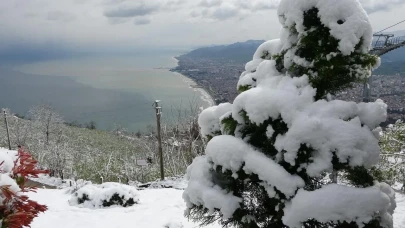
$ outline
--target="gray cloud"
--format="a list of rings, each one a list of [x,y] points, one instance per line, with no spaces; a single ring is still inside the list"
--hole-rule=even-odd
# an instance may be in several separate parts
[[[143,16],[151,14],[159,10],[159,5],[155,5],[142,3],[143,4],[131,5],[123,4],[117,7],[107,10],[104,12],[104,16],[111,18],[114,17],[130,17]]]
[[[222,6],[214,10],[211,15],[216,19],[219,20],[224,20],[235,17],[240,16],[240,12],[237,8],[230,5],[224,5],[226,6]]]
[[[146,25],[151,23],[151,20],[148,18],[137,18],[136,20],[135,18],[134,24],[137,25]]]
[[[127,22],[130,21],[130,18],[113,17],[112,17],[111,17],[107,19],[109,20],[107,21],[111,22],[109,23],[114,25],[117,24],[122,24]]]
[[[252,5],[252,9],[253,11],[262,10],[277,9],[278,6],[280,2],[279,0],[275,0],[273,1],[258,1],[253,4]]]
[[[75,16],[69,13],[62,11],[49,11],[47,14],[46,19],[52,21],[65,22],[69,22],[74,20],[75,18]]]
[[[221,4],[221,0],[202,0],[199,4],[199,6],[206,7],[220,6]]]
[[[254,14],[256,11],[271,10],[277,9],[278,6],[281,0],[233,0],[224,1],[218,0],[199,0],[194,10],[189,15],[194,18],[199,18],[197,17],[219,20],[225,20],[231,18],[242,18],[246,16]],[[395,6],[405,4],[405,0],[360,0],[360,1],[365,9],[369,14],[380,11],[385,11],[391,9]]]
[[[360,0],[364,8],[369,14],[374,13],[380,11],[386,11],[392,8],[393,7],[405,4],[405,0]]]

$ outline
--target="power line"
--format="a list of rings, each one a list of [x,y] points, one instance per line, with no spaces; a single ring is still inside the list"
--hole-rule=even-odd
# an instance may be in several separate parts
[[[375,33],[373,34],[375,35],[382,32],[387,30],[388,29],[398,25],[404,22],[405,22],[405,20],[401,21],[397,23],[382,30]]]

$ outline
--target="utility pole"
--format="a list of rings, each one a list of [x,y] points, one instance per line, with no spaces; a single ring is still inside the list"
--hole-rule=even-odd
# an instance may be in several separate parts
[[[162,111],[161,113],[161,108],[159,105],[160,100],[156,100],[154,104],[155,105],[157,124],[157,131],[159,156],[160,160],[160,166],[161,180],[164,180],[164,172],[163,155],[162,149],[161,132],[161,117]]]
[[[7,110],[3,109],[4,117],[5,125],[7,133],[8,141],[9,150],[11,150],[11,146],[9,132],[7,118],[6,111]]]

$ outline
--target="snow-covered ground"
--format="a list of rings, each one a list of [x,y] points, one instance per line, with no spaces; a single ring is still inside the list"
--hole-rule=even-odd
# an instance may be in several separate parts
[[[198,227],[198,224],[190,222],[183,216],[186,206],[182,198],[183,190],[169,189],[147,189],[139,191],[140,197],[140,203],[128,208],[119,208],[119,207],[103,209],[95,209],[81,208],[69,205],[68,201],[72,195],[66,194],[66,190],[61,189],[53,190],[41,189],[36,193],[29,193],[30,198],[49,206],[48,211],[36,218],[32,224],[32,228],[52,228],[56,227],[61,228],[112,228],[125,228],[129,227],[146,228],[193,228]],[[397,194],[397,208],[394,215],[394,228],[405,228],[405,195]],[[220,228],[220,225],[213,225],[206,228]]]
[[[396,199],[397,207],[394,213],[394,227],[397,228],[405,228],[405,195],[404,195],[397,193],[396,195]]]
[[[48,211],[36,218],[32,224],[32,228],[52,228],[56,227],[61,228],[125,228],[129,227],[144,228],[193,228],[199,225],[188,221],[183,215],[186,207],[182,197],[183,190],[169,189],[147,189],[139,191],[140,198],[140,202],[132,207],[124,208],[117,207],[104,209],[95,209],[81,208],[69,205],[68,201],[72,195],[65,194],[66,190],[60,189],[55,190],[39,189],[37,193],[29,193],[30,198],[48,206]],[[221,228],[220,224],[219,225],[207,226],[207,228]]]

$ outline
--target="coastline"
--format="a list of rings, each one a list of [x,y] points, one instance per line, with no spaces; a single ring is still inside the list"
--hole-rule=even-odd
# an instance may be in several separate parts
[[[176,71],[174,71],[172,70],[178,66],[178,64],[179,60],[175,56],[171,58],[176,61],[176,66],[171,69],[171,72],[182,77],[183,81],[184,81],[193,89],[201,94],[200,99],[201,97],[201,100],[207,103],[208,107],[211,107],[216,105],[215,101],[210,93],[202,87],[193,79],[187,76]]]

